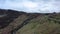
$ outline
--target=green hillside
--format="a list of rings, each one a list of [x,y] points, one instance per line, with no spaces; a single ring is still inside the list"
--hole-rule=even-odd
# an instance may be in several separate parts
[[[30,20],[28,24],[24,26],[15,33],[18,34],[60,34],[60,14],[55,14],[57,15],[46,15],[38,16],[38,17],[31,20]]]
[[[3,17],[0,17],[0,34],[60,34],[60,13],[30,13],[20,12],[12,10],[0,10],[0,15],[4,15]],[[6,17],[5,15],[6,14]]]

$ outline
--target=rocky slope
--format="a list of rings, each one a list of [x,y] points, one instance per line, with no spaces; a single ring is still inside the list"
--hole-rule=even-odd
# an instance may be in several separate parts
[[[0,34],[60,34],[60,13],[44,13],[46,14],[42,13],[27,13],[20,11],[20,12],[13,10],[6,10],[0,9]]]

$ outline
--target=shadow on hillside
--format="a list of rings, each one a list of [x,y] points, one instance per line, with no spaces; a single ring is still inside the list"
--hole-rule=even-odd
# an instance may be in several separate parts
[[[4,10],[0,9],[0,29],[1,29],[7,26],[15,19],[23,13],[24,12],[20,12],[12,10]]]

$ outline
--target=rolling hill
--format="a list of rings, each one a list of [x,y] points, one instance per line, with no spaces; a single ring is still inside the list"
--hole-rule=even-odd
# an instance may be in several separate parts
[[[28,13],[20,11],[21,12],[14,10],[8,10],[0,9],[0,34],[60,34],[60,13]]]

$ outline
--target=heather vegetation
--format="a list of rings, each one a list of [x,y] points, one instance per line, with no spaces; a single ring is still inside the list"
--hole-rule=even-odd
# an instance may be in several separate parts
[[[60,34],[60,13],[54,13],[56,12],[52,13],[44,13],[46,14],[42,13],[30,13],[20,12],[12,10],[0,10],[0,15],[5,15],[6,13],[6,16],[0,17],[0,34]],[[2,24],[2,25],[1,26],[1,24]]]
[[[18,34],[60,34],[60,15],[58,14],[54,14],[56,15],[49,15],[45,16],[47,15],[42,16],[38,16],[37,18],[30,20],[28,24],[24,26],[15,33]]]

